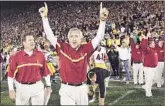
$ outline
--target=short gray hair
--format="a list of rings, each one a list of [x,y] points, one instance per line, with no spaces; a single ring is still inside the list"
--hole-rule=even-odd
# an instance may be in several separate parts
[[[83,35],[83,34],[81,30],[77,28],[71,28],[68,33],[68,37],[69,39],[70,34],[75,31],[79,32],[82,39]]]

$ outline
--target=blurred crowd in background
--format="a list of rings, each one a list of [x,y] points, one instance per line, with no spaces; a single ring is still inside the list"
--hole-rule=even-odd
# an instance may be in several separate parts
[[[128,39],[128,47],[129,45],[129,38],[132,34],[138,42],[141,36],[147,36],[150,38],[155,40],[155,43],[160,37],[163,38],[164,36],[164,10],[163,1],[128,1],[130,2],[122,1],[107,1],[103,2],[103,6],[109,10],[109,14],[108,18],[106,22],[106,28],[104,41],[102,41],[102,45],[104,45],[107,49],[111,46],[113,41],[120,46],[122,39]],[[28,4],[19,7],[11,8],[2,8],[1,11],[1,53],[1,63],[8,64],[7,60],[12,52],[17,49],[21,49],[21,36],[28,32],[33,32],[36,38],[37,48],[43,51],[50,51],[50,50],[54,51],[45,38],[45,34],[43,30],[42,21],[38,10],[43,4],[43,2],[36,2]],[[56,2],[47,2],[49,8],[48,17],[50,18],[49,21],[55,35],[57,35],[58,39],[64,42],[68,42],[67,35],[70,28],[74,27],[78,27],[83,31],[84,39],[82,39],[82,42],[85,43],[89,41],[96,35],[99,23],[99,7],[100,1],[80,2],[71,2],[67,1],[63,2],[59,2],[55,1]],[[56,61],[56,66],[58,63]],[[52,55],[56,55],[55,53]]]

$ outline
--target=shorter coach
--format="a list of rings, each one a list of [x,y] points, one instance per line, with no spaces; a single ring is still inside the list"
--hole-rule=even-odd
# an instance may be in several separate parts
[[[35,46],[34,37],[29,33],[30,34],[25,34],[22,39],[24,50],[22,50],[18,52],[14,55],[13,56],[9,64],[10,66],[8,74],[8,81],[9,93],[9,97],[14,100],[16,99],[16,105],[30,105],[28,104],[37,105],[43,105],[44,103],[44,86],[41,80],[45,75],[45,79],[47,86],[46,90],[48,94],[49,93],[53,91],[51,89],[50,76],[49,71],[47,67],[44,55],[40,52],[36,50],[34,50]],[[17,93],[15,93],[13,85],[14,83],[15,80],[16,92]]]

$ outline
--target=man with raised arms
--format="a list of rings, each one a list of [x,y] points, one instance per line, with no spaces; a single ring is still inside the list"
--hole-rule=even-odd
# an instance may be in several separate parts
[[[59,91],[60,97],[60,101],[61,105],[88,105],[88,88],[86,84],[87,66],[89,59],[92,54],[97,46],[104,37],[105,29],[105,22],[107,18],[108,14],[108,10],[106,8],[102,8],[102,4],[101,2],[100,9],[100,23],[96,37],[86,44],[81,44],[81,40],[83,37],[82,31],[80,29],[76,28],[71,28],[68,33],[67,38],[68,36],[69,43],[59,42],[56,35],[55,37],[49,24],[49,23],[47,15],[48,13],[48,7],[46,3],[45,2],[45,6],[39,9],[40,14],[42,18],[43,23],[43,27],[47,38],[55,48],[60,60],[59,61],[60,69],[61,83],[61,87]]]

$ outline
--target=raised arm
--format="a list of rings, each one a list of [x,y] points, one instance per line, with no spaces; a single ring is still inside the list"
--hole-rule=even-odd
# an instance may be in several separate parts
[[[97,47],[100,42],[104,37],[105,31],[105,22],[108,16],[108,12],[109,13],[107,9],[106,8],[102,8],[102,3],[101,1],[100,8],[100,23],[96,37],[93,39],[92,40],[92,45],[94,49]]]
[[[141,44],[140,42],[140,47],[142,51],[146,52],[148,48],[148,37],[142,37]]]
[[[148,39],[142,39],[140,46],[140,47],[143,52],[147,52],[148,48]]]
[[[130,39],[130,44],[131,50],[134,50],[135,48],[135,44],[133,40],[133,36],[131,34]]]
[[[40,8],[39,11],[42,18],[44,31],[46,35],[47,38],[54,47],[56,47],[57,39],[58,38],[54,35],[49,23],[47,15],[48,15],[48,7],[46,3],[45,4],[44,2],[45,6]]]

